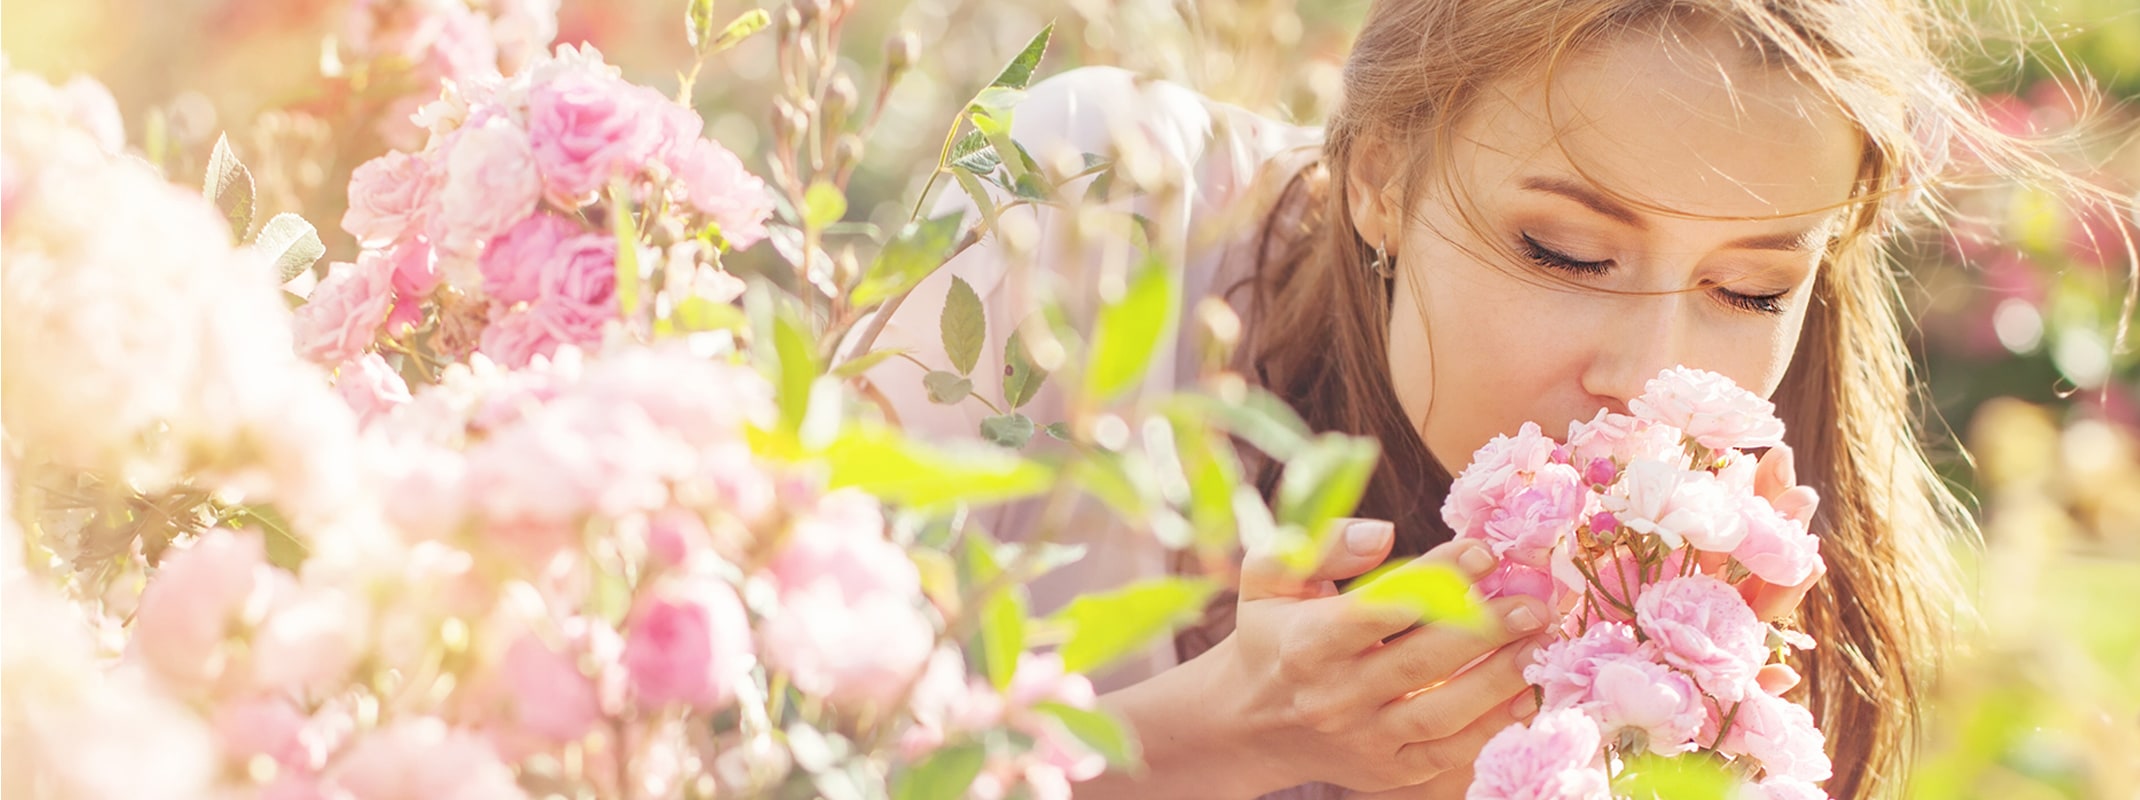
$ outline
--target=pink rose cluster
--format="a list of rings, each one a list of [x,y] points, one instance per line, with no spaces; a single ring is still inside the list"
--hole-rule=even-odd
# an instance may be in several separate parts
[[[340,28],[341,59],[368,65],[372,72],[392,79],[373,81],[409,91],[387,102],[388,112],[381,124],[381,133],[393,147],[411,149],[421,144],[421,130],[408,122],[410,114],[445,83],[462,83],[500,74],[512,74],[542,56],[558,33],[559,0],[356,0],[347,5]]]
[[[659,210],[664,216],[642,220],[642,230],[713,231],[712,241],[740,250],[764,238],[773,203],[763,181],[750,173],[735,154],[702,135],[703,120],[695,111],[648,88],[627,82],[593,50],[564,47],[509,77],[487,74],[456,83],[417,115],[431,134],[422,149],[390,152],[358,167],[352,175],[342,227],[366,248],[354,264],[336,264],[297,315],[298,350],[323,366],[341,365],[361,357],[379,336],[407,342],[432,325],[443,334],[429,341],[479,350],[496,362],[517,368],[568,345],[593,347],[621,315],[616,286],[619,242],[606,221],[612,214]],[[686,240],[668,258],[710,258]],[[633,209],[611,208],[610,188],[622,186]],[[449,309],[475,309],[477,331]],[[636,253],[642,263],[663,263],[661,253]],[[448,361],[466,352],[442,352]]]
[[[1716,373],[1673,367],[1649,382],[1626,414],[1601,412],[1590,421],[1573,423],[1565,443],[1548,438],[1535,423],[1486,444],[1454,482],[1442,513],[1458,538],[1479,540],[1502,560],[1477,588],[1486,597],[1530,595],[1561,613],[1557,637],[1524,672],[1540,694],[1542,712],[1528,727],[1514,726],[1489,743],[1477,760],[1472,799],[1612,797],[1607,767],[1638,755],[1671,757],[1714,752],[1771,795],[1822,796],[1814,784],[1832,773],[1810,712],[1779,697],[1786,684],[1763,674],[1790,647],[1811,647],[1810,637],[1766,623],[1749,603],[1764,586],[1803,586],[1823,571],[1818,541],[1806,524],[1817,499],[1811,488],[1791,486],[1788,469],[1745,452],[1753,448],[1779,454],[1784,429],[1771,404]]]

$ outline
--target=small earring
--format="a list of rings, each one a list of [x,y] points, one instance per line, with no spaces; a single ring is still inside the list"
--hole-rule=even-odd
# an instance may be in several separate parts
[[[1375,249],[1374,256],[1369,265],[1378,277],[1387,280],[1394,278],[1394,262],[1388,258],[1383,246],[1378,245]]]

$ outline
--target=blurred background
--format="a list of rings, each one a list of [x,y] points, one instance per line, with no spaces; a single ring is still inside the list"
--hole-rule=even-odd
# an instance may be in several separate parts
[[[2132,273],[2117,232],[2134,221],[2027,187],[1996,186],[1956,197],[1960,214],[1945,230],[1926,230],[1900,252],[1926,398],[1926,434],[1943,472],[1970,504],[1983,528],[1983,546],[1957,542],[1978,611],[1940,690],[1911,798],[2140,798],[2140,357],[2118,341]],[[503,69],[540,47],[543,29],[526,25],[556,5],[556,43],[592,43],[636,81],[672,91],[694,56],[684,37],[684,0],[494,0],[0,0],[0,42],[11,65],[60,81],[86,74],[112,89],[134,147],[181,182],[198,175],[217,136],[225,133],[259,180],[259,219],[292,210],[317,223],[334,259],[352,258],[356,245],[338,230],[348,172],[358,164],[420,135],[406,116],[465,64],[450,63],[457,29],[408,29],[395,15],[424,4],[464,4],[486,23]],[[851,190],[850,217],[899,222],[959,105],[1050,20],[1058,29],[1042,75],[1085,64],[1122,65],[1276,117],[1306,124],[1321,119],[1336,99],[1339,64],[1367,4],[1362,0],[1033,0],[862,0],[839,47],[857,79],[882,74],[886,39],[907,30],[922,44],[914,70],[895,86]],[[2026,52],[1993,44],[1959,64],[1989,114],[2010,130],[2056,136],[2070,169],[2122,194],[2140,189],[2140,9],[2129,0],[2033,0],[2036,39]],[[774,53],[766,36],[711,58],[697,81],[695,102],[715,137],[753,163],[769,125]],[[723,21],[751,7],[724,0],[714,11]],[[879,87],[860,85],[866,108]]]

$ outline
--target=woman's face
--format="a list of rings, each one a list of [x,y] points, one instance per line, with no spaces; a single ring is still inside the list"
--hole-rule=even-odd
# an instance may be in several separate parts
[[[1832,104],[1782,71],[1753,64],[1725,34],[1661,38],[1636,34],[1561,66],[1551,85],[1551,118],[1544,81],[1510,82],[1489,93],[1458,126],[1447,177],[1472,200],[1476,226],[1467,224],[1435,178],[1428,178],[1401,227],[1377,177],[1355,169],[1350,183],[1356,225],[1368,242],[1384,242],[1398,270],[1389,334],[1389,363],[1398,397],[1432,452],[1454,470],[1490,438],[1534,421],[1554,435],[1603,408],[1621,411],[1661,369],[1677,364],[1715,371],[1764,396],[1774,392],[1792,357],[1823,251],[1847,215],[1830,208],[1849,199],[1860,164],[1860,135]],[[1575,165],[1616,194],[1686,214],[1688,218],[1623,205],[1585,179]]]

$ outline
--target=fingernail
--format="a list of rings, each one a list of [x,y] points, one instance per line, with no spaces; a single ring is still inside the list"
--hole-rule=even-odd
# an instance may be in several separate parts
[[[1492,571],[1496,564],[1494,557],[1482,546],[1472,546],[1466,548],[1458,559],[1459,564],[1468,572],[1475,576],[1482,576]]]
[[[1347,549],[1354,555],[1367,556],[1377,555],[1382,552],[1393,533],[1393,528],[1389,523],[1364,521],[1351,523],[1347,528],[1344,535]]]
[[[1519,605],[1507,613],[1504,617],[1504,622],[1509,630],[1519,633],[1527,633],[1541,628],[1543,624],[1536,613],[1526,605]]]
[[[1526,691],[1510,704],[1510,711],[1513,716],[1519,718],[1526,717],[1539,710],[1539,703],[1535,693]]]

